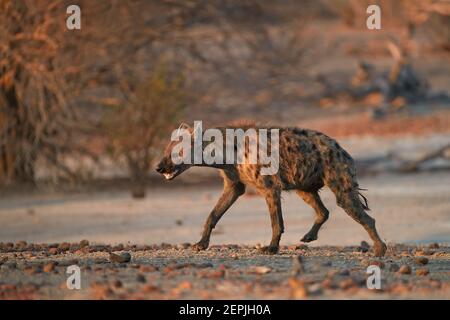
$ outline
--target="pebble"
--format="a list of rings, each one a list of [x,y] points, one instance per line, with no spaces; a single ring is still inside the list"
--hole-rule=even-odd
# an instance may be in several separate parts
[[[325,267],[329,267],[332,266],[332,262],[330,261],[323,261],[321,265]]]
[[[81,248],[89,246],[89,241],[84,239],[80,241],[79,244]]]
[[[429,270],[426,268],[420,268],[422,269],[417,269],[416,271],[416,275],[419,276],[425,276],[429,274]]]
[[[107,285],[100,283],[97,282],[91,285],[91,294],[94,299],[105,299],[109,297],[114,293],[111,288]]]
[[[391,263],[389,266],[389,271],[391,272],[395,272],[399,271],[400,267],[396,264],[395,263]]]
[[[51,255],[57,255],[58,253],[58,249],[56,248],[50,248],[49,250],[48,248],[48,253]]]
[[[124,246],[123,244],[119,244],[117,245],[112,247],[112,250],[115,251],[120,251],[124,250]]]
[[[113,262],[122,263],[126,263],[130,261],[131,260],[131,256],[130,253],[126,252],[117,254],[113,253],[110,253],[109,258],[110,261]]]
[[[261,275],[269,273],[273,270],[272,269],[266,266],[252,266],[251,268],[250,266],[249,272],[252,273]]]
[[[62,251],[68,251],[70,248],[70,243],[64,242],[60,244],[59,244],[58,248]]]
[[[59,266],[68,267],[66,266],[76,265],[80,262],[79,261],[78,259],[70,259],[66,260],[60,261],[58,263]]]
[[[151,284],[149,284],[145,285],[142,289],[142,292],[147,293],[158,292],[162,290],[160,288],[156,286]]]
[[[143,274],[139,273],[138,275],[137,273],[136,280],[137,281],[141,283],[146,283],[146,281],[147,281],[145,276]]]
[[[360,245],[361,246],[357,247],[357,251],[360,252],[361,252],[365,253],[369,251],[370,247],[370,245],[365,241],[361,241]]]
[[[113,286],[116,288],[122,288],[123,286],[122,282],[118,279],[117,279],[113,282]]]
[[[340,280],[339,286],[342,290],[346,290],[352,288],[357,287],[357,285],[356,281],[352,278],[347,278],[341,281]]]
[[[181,250],[183,249],[187,249],[191,247],[191,244],[189,243],[182,243],[177,245],[177,249]]]
[[[51,272],[55,269],[56,263],[52,261],[53,262],[50,262],[44,265],[43,270],[43,271],[47,273]]]
[[[341,276],[348,276],[350,275],[350,271],[347,269],[343,269],[341,270],[337,273]]]
[[[201,278],[223,278],[225,275],[225,270],[219,270],[209,271],[203,270],[205,271],[198,272],[197,275]]]
[[[142,265],[139,267],[139,271],[143,273],[147,273],[157,271],[158,269],[157,267],[150,265]]]
[[[404,265],[400,266],[400,267],[398,271],[401,274],[411,274],[411,267],[407,265]]]
[[[11,269],[16,269],[17,267],[17,263],[14,261],[6,261],[3,265],[8,268]]]
[[[439,244],[437,243],[431,243],[428,247],[431,249],[438,249],[439,248]]]
[[[414,259],[416,263],[420,265],[424,265],[428,264],[429,261],[428,258],[424,257],[418,257]]]

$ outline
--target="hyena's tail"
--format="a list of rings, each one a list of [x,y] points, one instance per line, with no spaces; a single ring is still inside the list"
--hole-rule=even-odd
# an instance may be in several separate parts
[[[366,197],[362,194],[359,191],[367,191],[367,189],[363,189],[358,187],[357,189],[358,191],[357,191],[358,195],[363,199],[360,199],[361,204],[365,210],[371,211],[370,210],[370,209],[368,205],[368,201]]]

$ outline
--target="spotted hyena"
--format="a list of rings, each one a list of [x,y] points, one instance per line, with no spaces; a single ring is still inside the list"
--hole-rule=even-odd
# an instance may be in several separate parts
[[[387,247],[380,238],[375,227],[375,220],[365,212],[369,210],[366,198],[360,194],[360,190],[356,177],[355,165],[352,158],[335,140],[320,132],[292,127],[279,128],[279,169],[277,173],[272,175],[261,175],[261,164],[213,164],[209,165],[205,163],[195,164],[174,164],[171,156],[173,148],[180,142],[171,141],[166,148],[162,160],[158,163],[156,171],[164,175],[166,179],[171,180],[192,166],[207,166],[219,169],[224,181],[224,192],[207,218],[200,241],[192,247],[197,250],[205,250],[209,245],[211,232],[225,212],[240,196],[244,194],[247,186],[253,186],[266,200],[270,214],[272,229],[272,237],[270,245],[261,249],[265,253],[273,254],[278,252],[280,239],[284,229],[281,204],[281,192],[293,190],[308,204],[315,210],[316,218],[312,227],[302,238],[301,242],[310,242],[318,238],[318,231],[328,218],[329,212],[320,199],[319,190],[326,185],[335,194],[338,205],[344,209],[347,214],[364,227],[374,242],[374,251],[376,256],[384,256]],[[260,129],[264,127],[246,123],[215,128],[222,132],[225,138],[225,129]],[[222,145],[227,145],[225,140]],[[193,130],[188,128],[192,134]],[[271,148],[269,139],[269,149]]]

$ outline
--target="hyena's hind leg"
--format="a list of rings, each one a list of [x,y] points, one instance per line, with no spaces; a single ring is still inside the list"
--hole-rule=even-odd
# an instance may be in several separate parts
[[[318,192],[308,192],[297,190],[296,193],[308,204],[315,210],[316,218],[312,227],[303,237],[300,241],[305,242],[310,242],[318,239],[318,232],[323,224],[326,222],[329,216],[329,212],[321,200]]]
[[[384,242],[380,238],[377,232],[375,225],[375,220],[365,212],[364,207],[359,198],[359,194],[356,188],[349,191],[336,190],[338,189],[332,187],[332,191],[335,193],[338,205],[345,210],[345,212],[357,222],[361,224],[368,233],[370,237],[374,243],[374,249],[375,255],[379,257],[384,256],[387,248]]]

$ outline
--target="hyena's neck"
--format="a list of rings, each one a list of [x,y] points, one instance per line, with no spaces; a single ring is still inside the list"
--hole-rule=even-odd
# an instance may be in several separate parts
[[[205,167],[219,169],[226,170],[231,168],[235,166],[231,164],[222,164],[218,163],[208,164],[204,162],[203,162],[199,164],[197,164],[193,163],[193,166],[196,167]]]
[[[218,159],[212,163],[205,162],[205,156],[204,152],[206,148],[210,148],[217,140],[211,141],[202,141],[201,146],[201,151],[198,153],[201,153],[201,159],[198,160],[196,164],[195,158],[195,154],[196,150],[194,145],[191,145],[191,150],[193,153],[191,160],[192,165],[198,167],[206,167],[225,170],[230,169],[235,166],[232,164],[226,164],[226,152],[227,154],[226,147],[227,143],[225,134],[225,130],[222,128],[217,130],[219,130],[223,133],[221,139],[221,143],[222,147],[216,150],[220,155],[221,160],[217,161]],[[234,151],[237,153],[237,150]]]

